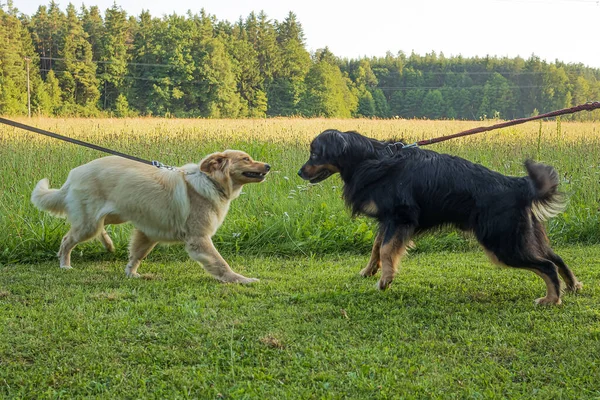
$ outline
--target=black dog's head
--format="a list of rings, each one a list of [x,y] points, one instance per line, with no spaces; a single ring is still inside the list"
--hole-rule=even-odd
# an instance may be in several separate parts
[[[343,171],[348,169],[367,159],[375,159],[384,156],[385,147],[394,141],[384,142],[363,136],[356,132],[341,132],[337,130],[330,129],[323,132],[316,137],[312,142],[310,146],[310,155],[308,160],[299,170],[298,175],[303,179],[315,183],[321,182],[336,173],[341,172],[344,179]]]
[[[326,130],[317,136],[312,142],[310,146],[310,153],[308,161],[302,166],[298,173],[300,177],[313,183],[321,182],[330,176],[340,171],[340,161],[348,145],[343,133],[336,130]]]

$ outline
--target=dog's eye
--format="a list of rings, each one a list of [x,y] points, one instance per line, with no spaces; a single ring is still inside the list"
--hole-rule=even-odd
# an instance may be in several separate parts
[[[316,159],[317,157],[318,156],[314,153],[311,153],[310,156],[311,159]]]
[[[249,157],[245,157],[244,159],[243,157],[243,161],[245,161],[250,162],[250,158]]]

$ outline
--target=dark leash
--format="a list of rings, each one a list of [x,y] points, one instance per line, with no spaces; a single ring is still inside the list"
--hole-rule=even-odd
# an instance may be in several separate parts
[[[387,153],[391,156],[394,155],[397,150],[405,148],[417,147],[437,143],[456,138],[493,130],[515,125],[522,124],[531,121],[545,118],[549,118],[566,114],[570,114],[582,111],[592,111],[600,108],[600,102],[590,102],[570,108],[566,108],[535,116],[512,120],[485,127],[479,127],[453,134],[436,138],[422,140],[411,144],[404,144],[400,142],[390,144],[386,148]]]
[[[0,123],[29,131],[61,140],[71,143],[90,148],[99,151],[118,156],[145,164],[154,166],[159,168],[172,169],[177,169],[174,167],[168,166],[156,161],[151,161],[127,154],[123,153],[87,142],[65,136],[48,131],[13,121],[4,118],[0,118]]]

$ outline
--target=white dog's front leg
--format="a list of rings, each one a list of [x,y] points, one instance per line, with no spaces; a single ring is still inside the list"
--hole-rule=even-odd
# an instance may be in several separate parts
[[[255,282],[259,279],[252,278],[248,278],[234,272],[215,248],[210,238],[191,238],[186,241],[186,250],[192,259],[202,264],[205,270],[219,281],[227,283],[239,283],[246,284]]]
[[[136,272],[142,260],[147,256],[157,243],[157,242],[150,239],[142,232],[136,229],[135,229],[130,242],[129,261],[125,269],[126,276],[136,278],[141,276]]]

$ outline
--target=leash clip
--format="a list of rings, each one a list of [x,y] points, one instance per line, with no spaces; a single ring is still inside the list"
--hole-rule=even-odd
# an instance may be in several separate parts
[[[390,157],[395,155],[394,154],[400,149],[418,147],[418,145],[416,142],[411,144],[405,144],[401,142],[398,142],[390,144],[385,148]]]
[[[166,165],[158,161],[154,160],[151,163],[152,165],[160,169],[165,169],[173,171],[173,170],[177,170],[177,168],[172,166]]]
[[[400,149],[404,148],[404,144],[400,142],[398,142],[390,144],[385,148],[390,157],[394,155],[398,150],[398,145],[400,145]]]

